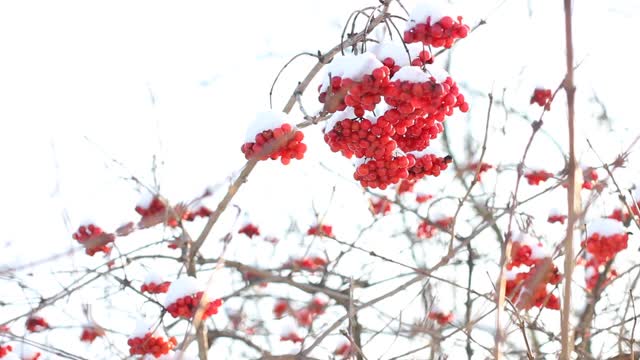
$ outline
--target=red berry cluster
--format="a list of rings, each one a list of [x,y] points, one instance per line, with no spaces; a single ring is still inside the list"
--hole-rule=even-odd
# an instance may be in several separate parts
[[[567,215],[557,214],[552,214],[554,215],[549,215],[547,221],[550,223],[554,223],[558,222],[562,224],[564,224],[567,218]]]
[[[245,155],[245,159],[250,159],[256,156],[260,156],[258,160],[265,160],[270,159],[275,160],[279,158],[283,165],[288,165],[291,159],[302,159],[307,148],[303,141],[304,137],[304,133],[298,130],[294,130],[290,124],[284,123],[280,127],[273,129],[263,131],[255,136],[255,141],[246,143],[242,145],[241,150]]]
[[[284,300],[279,300],[279,302],[278,300],[274,306],[273,311],[273,312],[276,318],[279,319],[283,317],[284,313],[288,311],[290,308],[288,301]]]
[[[6,355],[13,350],[11,345],[4,345],[6,346],[0,345],[0,358],[4,357]]]
[[[392,203],[388,200],[385,198],[377,198],[375,199],[370,199],[370,203],[371,209],[374,215],[381,215],[383,216],[387,214],[391,211],[391,207]]]
[[[549,172],[542,170],[534,170],[532,171],[528,171],[528,172],[524,174],[524,176],[527,180],[529,185],[538,185],[541,183],[539,182],[544,182],[553,177],[553,174]]]
[[[431,310],[428,315],[428,318],[435,321],[440,325],[445,325],[453,321],[454,317],[453,313],[447,312],[437,311]]]
[[[158,196],[154,196],[147,206],[139,205],[135,206],[135,210],[142,218],[139,223],[143,227],[149,227],[163,222],[167,216],[166,223],[168,227],[177,227],[179,224],[178,220],[173,213],[169,211],[165,202]]]
[[[323,314],[326,307],[326,303],[318,303],[313,301],[306,306],[295,311],[294,312],[294,316],[299,326],[307,327],[311,326],[313,322],[317,317],[319,315]]]
[[[241,228],[238,231],[239,234],[244,234],[250,238],[254,236],[260,235],[260,232],[258,227],[250,223],[245,225]]]
[[[97,337],[101,337],[105,334],[104,330],[98,327],[94,326],[89,326],[83,328],[80,339],[83,342],[92,343]]]
[[[439,228],[448,228],[451,226],[453,219],[452,217],[443,217],[433,221],[429,221],[425,220],[420,223],[417,230],[417,237],[421,239],[425,239],[432,238],[437,232]]]
[[[328,263],[326,259],[322,257],[318,256],[308,256],[293,260],[291,265],[292,265],[294,269],[298,269],[311,271],[315,271],[323,269]]]
[[[588,253],[592,255],[598,264],[603,264],[614,258],[617,253],[627,248],[628,237],[629,237],[627,233],[612,234],[613,235],[604,236],[597,233],[592,233],[587,239],[582,242],[582,245]]]
[[[334,235],[332,231],[332,226],[323,224],[319,224],[309,228],[307,232],[307,235],[312,235],[321,236],[334,237]]]
[[[150,354],[157,358],[167,353],[177,346],[177,340],[174,336],[166,340],[160,336],[155,336],[151,333],[147,333],[142,337],[130,338],[127,343],[130,347],[130,355],[141,355]]]
[[[354,178],[360,182],[363,187],[379,188],[383,190],[387,188],[388,185],[398,183],[401,179],[405,179],[409,177],[409,168],[415,165],[416,161],[415,157],[411,155],[409,156],[400,156],[394,157],[388,160],[378,160],[372,159],[358,166],[354,174]]]
[[[591,167],[588,167],[583,170],[583,177],[584,183],[583,181],[582,188],[585,189],[592,190],[596,184],[599,178],[598,174],[595,168]]]
[[[350,342],[346,341],[339,344],[334,351],[334,355],[343,357],[344,358],[348,358],[353,353],[353,349]]]
[[[182,297],[178,299],[167,307],[167,311],[175,318],[180,317],[188,319],[194,316],[194,315],[197,310],[204,293],[201,291],[194,294]],[[202,315],[202,321],[213,315],[217,314],[219,308],[222,304],[222,299],[216,299],[212,301],[208,301],[204,303],[204,311]]]
[[[590,291],[596,288],[600,275],[605,269],[604,265],[600,264],[593,258],[585,263],[585,279],[586,289]],[[617,270],[610,268],[603,282],[600,286],[600,290],[601,289],[608,285],[612,280],[618,276]]]
[[[50,328],[50,326],[45,319],[39,316],[37,316],[33,315],[28,318],[25,325],[28,331],[31,332],[37,332],[45,330]]]
[[[358,158],[364,158],[383,159],[391,157],[393,152],[397,147],[396,143],[391,137],[391,129],[383,127],[381,122],[374,124],[368,119],[346,118],[336,123],[331,130],[324,134],[324,140],[330,147],[333,152],[340,152],[345,157],[350,158],[354,155]]]
[[[533,307],[544,307],[555,310],[559,309],[559,299],[553,294],[547,292],[547,284],[555,285],[559,284],[562,278],[557,267],[552,262],[550,257],[544,256],[540,256],[542,245],[541,243],[532,241],[524,241],[528,238],[525,234],[523,238],[518,241],[513,241],[511,251],[511,260],[506,267],[509,271],[515,271],[515,268],[525,266],[529,268],[528,271],[524,271],[508,276],[506,284],[506,294],[519,309],[529,309]],[[534,251],[533,247],[539,248]]]
[[[631,215],[626,211],[620,208],[616,209],[613,210],[613,211],[607,218],[616,220],[623,223],[628,223],[631,219]],[[636,206],[632,207],[632,211],[637,215],[637,211],[635,207]]]
[[[416,202],[420,204],[424,203],[432,199],[433,197],[432,195],[419,193],[420,194],[416,194]]]
[[[531,105],[535,103],[540,106],[545,108],[545,110],[550,110],[550,106],[552,99],[553,95],[551,90],[542,88],[536,88],[530,100]]]
[[[166,282],[158,283],[152,282],[143,284],[141,287],[141,292],[147,292],[152,294],[167,293],[168,290],[171,284],[171,282],[165,281]]]
[[[411,192],[415,189],[414,188],[416,182],[415,181],[403,179],[404,180],[401,180],[397,187],[397,191],[398,195]]]
[[[432,23],[431,15],[424,19],[420,19],[421,22],[417,23],[414,27],[404,32],[404,42],[409,43],[421,42],[426,46],[450,48],[457,39],[464,38],[468,35],[470,29],[469,26],[462,23],[462,17],[458,16],[456,22],[449,16],[442,17],[439,21]]]
[[[212,214],[211,210],[204,206],[201,206],[194,210],[189,210],[185,212],[183,216],[183,220],[189,221],[193,221],[198,217],[208,217]]]
[[[81,244],[85,246],[85,253],[91,256],[98,252],[104,252],[105,254],[109,254],[111,250],[110,244],[115,240],[115,235],[109,233],[105,233],[101,228],[93,224],[90,224],[86,226],[80,226],[77,231],[71,236]]]
[[[297,334],[297,333],[293,331],[281,336],[280,340],[283,341],[290,341],[294,343],[298,343],[303,341],[304,339]]]
[[[481,180],[481,174],[493,168],[493,166],[487,163],[482,162],[484,163],[474,163],[470,164],[467,166],[467,170],[475,174],[477,171],[477,175],[476,180],[480,182]]]
[[[424,49],[417,54],[419,55],[415,58],[413,58],[410,64],[413,66],[422,66],[426,64],[432,64],[434,60],[431,54],[428,50]],[[380,59],[385,67],[389,69],[390,73],[389,77],[393,77],[393,75],[401,69],[401,66],[397,65],[396,60],[391,57],[387,57],[383,59]]]
[[[438,157],[433,154],[426,154],[416,159],[415,165],[408,169],[409,175],[409,180],[417,180],[429,175],[430,176],[439,176],[441,172],[447,168],[449,163],[451,163],[452,159],[450,156],[442,157]],[[412,156],[411,154],[408,156]]]

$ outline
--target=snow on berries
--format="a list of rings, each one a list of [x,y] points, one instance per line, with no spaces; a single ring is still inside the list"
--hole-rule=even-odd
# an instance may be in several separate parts
[[[530,104],[536,104],[542,107],[546,110],[550,110],[550,106],[552,99],[553,95],[551,90],[540,87],[535,88],[532,96],[530,100]]]
[[[105,232],[99,227],[91,223],[80,226],[76,232],[72,235],[73,239],[77,241],[85,247],[86,254],[92,256],[98,252],[102,252],[108,255],[111,251],[111,247],[110,245],[115,239],[115,235]]]
[[[524,176],[527,180],[529,185],[536,185],[536,186],[540,184],[540,182],[546,182],[548,179],[553,177],[553,174],[544,170],[527,170],[529,171],[525,172]]]
[[[50,326],[46,320],[42,317],[37,315],[32,315],[27,318],[25,325],[28,331],[31,332],[38,332],[46,330],[50,328]]]
[[[146,292],[152,294],[166,293],[168,290],[171,282],[165,281],[163,277],[158,273],[154,271],[150,271],[146,276],[141,287],[140,292]]]
[[[307,148],[303,141],[304,137],[304,133],[294,128],[287,114],[272,111],[268,112],[259,113],[253,123],[247,131],[245,142],[240,148],[247,160],[257,157],[258,160],[265,160],[270,159],[275,160],[279,158],[282,164],[286,165],[289,164],[291,159],[295,159],[299,160],[303,158]]]
[[[202,306],[202,321],[213,315],[217,314],[220,306],[222,306],[222,299],[211,299],[205,295],[205,286],[195,278],[191,277],[182,277],[171,283],[164,303],[167,310],[174,318],[181,318],[190,319],[195,315],[199,307]]]
[[[444,0],[430,0],[419,3],[410,14],[409,20],[407,23],[407,29],[404,33],[404,41],[407,43],[413,43],[420,42],[426,46],[450,48],[457,39],[464,38],[468,35],[470,29],[468,25],[462,23],[462,17],[457,14],[452,13],[452,10]],[[452,16],[456,16],[455,21]]]
[[[154,326],[143,321],[139,321],[136,327],[127,342],[130,348],[129,351],[131,355],[151,355],[156,358],[166,354],[171,350],[177,346],[177,339],[174,337],[166,338],[158,329],[154,329]]]
[[[617,253],[627,248],[627,244],[629,236],[621,222],[611,219],[597,219],[587,224],[587,237],[581,244],[589,254],[593,255],[598,264],[605,263],[614,258]]]

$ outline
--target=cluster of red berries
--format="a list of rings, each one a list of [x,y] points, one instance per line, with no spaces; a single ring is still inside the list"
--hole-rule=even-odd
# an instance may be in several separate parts
[[[96,338],[101,337],[105,334],[104,330],[98,327],[94,326],[88,326],[83,328],[80,339],[83,342],[92,343]]]
[[[98,252],[104,252],[105,254],[109,254],[111,250],[110,244],[115,240],[115,235],[109,233],[105,233],[101,228],[93,224],[90,224],[86,226],[80,226],[77,231],[71,236],[81,244],[85,246],[85,250],[86,254],[92,256]]]
[[[567,218],[567,215],[557,214],[551,214],[550,216],[549,214],[547,221],[550,223],[554,223],[558,222],[562,224],[564,224]]]
[[[417,237],[420,239],[428,239],[434,237],[440,227],[446,229],[450,227],[453,221],[453,217],[442,217],[434,221],[429,221],[425,220],[420,223],[417,230]]]
[[[305,270],[312,271],[312,272],[324,269],[328,262],[324,257],[318,256],[305,256],[305,257],[294,259],[290,264],[294,269]]]
[[[39,316],[31,315],[26,321],[25,325],[28,331],[31,332],[39,332],[50,328],[50,326],[47,321],[43,318]]]
[[[390,201],[385,198],[377,198],[373,199],[370,199],[370,204],[372,213],[375,215],[381,215],[383,216],[387,214],[391,211],[391,205],[392,205],[391,201]],[[402,181],[401,184],[403,183]]]
[[[179,224],[179,222],[174,211],[169,211],[165,201],[158,196],[154,196],[146,206],[138,205],[135,207],[135,211],[142,217],[139,223],[140,227],[144,228],[156,225],[165,222],[167,226],[176,228]]]
[[[613,211],[607,218],[616,220],[625,224],[629,222],[631,219],[631,215],[626,211],[620,208],[618,208],[613,210]],[[637,213],[637,209],[633,205],[632,210],[635,215],[639,215]]]
[[[428,313],[428,318],[435,321],[440,325],[445,325],[453,321],[454,317],[453,313],[449,312],[444,312],[437,310],[433,310]]]
[[[412,59],[410,64],[413,66],[422,66],[426,64],[432,64],[434,60],[431,54],[428,50],[424,49],[419,52],[417,57]],[[380,59],[385,67],[389,69],[390,73],[389,77],[393,77],[393,75],[401,69],[401,66],[397,65],[396,60],[391,57],[387,57],[383,59]]]
[[[476,179],[479,183],[481,180],[481,174],[493,168],[493,165],[486,163],[482,162],[484,163],[472,163],[467,166],[467,170],[475,174],[477,173]]]
[[[167,340],[160,336],[155,336],[151,333],[147,333],[142,337],[130,338],[127,343],[130,347],[130,355],[141,355],[150,354],[157,358],[167,353],[177,346],[177,340],[174,336]]]
[[[319,224],[309,228],[307,232],[307,235],[323,236],[330,237],[334,237],[334,235],[332,231],[332,226],[323,224]]]
[[[552,99],[553,95],[551,90],[542,88],[536,88],[530,100],[530,103],[533,104],[535,103],[542,107],[546,110],[550,110],[550,106]]]
[[[534,171],[529,171],[524,174],[524,176],[527,180],[529,185],[538,185],[541,183],[539,182],[544,182],[553,177],[553,174],[549,172],[542,170],[532,170]]]
[[[283,165],[289,164],[291,159],[302,159],[307,148],[303,141],[304,137],[304,133],[298,130],[294,130],[290,124],[286,123],[274,129],[265,130],[255,135],[255,141],[246,143],[242,145],[241,150],[245,155],[245,159],[250,159],[256,156],[260,156],[258,160],[265,160],[270,159],[275,160],[279,158]]]
[[[258,227],[250,223],[248,223],[238,230],[239,235],[240,234],[244,234],[250,238],[260,235],[260,232]]]
[[[540,242],[530,241],[526,234],[522,239],[518,239],[512,243],[511,254],[511,260],[506,266],[509,271],[515,271],[516,268],[525,266],[529,268],[528,271],[522,271],[507,276],[506,289],[506,294],[515,305],[520,309],[529,309],[533,307],[545,307],[550,309],[559,310],[560,301],[557,297],[547,291],[547,284],[554,285],[559,284],[562,278],[557,267],[552,263],[551,258],[546,255],[542,250],[543,245]]]
[[[181,317],[188,319],[192,318],[196,312],[203,296],[204,292],[200,291],[199,292],[178,299],[167,307],[167,311],[175,318]],[[217,314],[220,306],[222,306],[222,299],[216,299],[212,301],[208,301],[204,303],[204,310],[202,316],[202,321],[213,315]]]
[[[348,340],[337,345],[336,349],[335,349],[333,354],[336,356],[340,356],[344,358],[347,358],[352,355],[353,351],[353,349],[350,342]]]
[[[597,233],[592,233],[581,244],[589,254],[593,255],[594,259],[600,264],[603,264],[614,258],[617,253],[627,248],[627,244],[629,235],[626,233],[620,233],[604,235]]]
[[[0,358],[2,358],[6,355],[13,350],[11,345],[4,345],[6,346],[0,345]]]
[[[404,42],[409,43],[421,42],[426,46],[450,48],[456,40],[467,36],[470,30],[469,26],[462,23],[462,17],[458,15],[456,23],[450,16],[443,16],[439,21],[432,23],[431,15],[424,19],[420,19],[422,22],[417,23],[414,27],[404,32]]]
[[[327,303],[323,299],[314,298],[308,305],[297,310],[293,311],[293,315],[297,322],[299,326],[306,327],[311,326],[314,320],[320,315],[324,313]]]
[[[374,124],[368,119],[346,118],[340,121],[336,122],[332,129],[325,134],[324,139],[333,152],[340,152],[345,157],[350,158],[354,155],[358,158],[386,159],[392,157],[393,152],[397,147],[397,143],[391,138],[392,130],[379,120]]]
[[[159,283],[152,282],[148,283],[144,283],[141,287],[141,292],[147,292],[152,294],[167,293],[168,290],[172,282],[166,281]]]
[[[420,204],[424,203],[432,199],[434,195],[418,193],[420,194],[416,194],[416,202]]]
[[[384,190],[391,184],[397,184],[401,179],[414,180],[418,180],[428,175],[438,176],[442,170],[445,170],[451,161],[451,157],[438,157],[432,154],[426,154],[420,157],[412,154],[400,155],[387,160],[379,160],[373,159],[360,164],[356,169],[354,176],[364,187],[377,188]]]
[[[283,341],[290,341],[294,343],[299,343],[303,341],[304,339],[294,331],[291,331],[281,336],[280,340]]]
[[[585,281],[586,289],[591,291],[597,287],[600,275],[606,268],[603,264],[599,263],[594,257],[589,260],[585,262]],[[610,267],[606,276],[604,280],[600,286],[601,289],[608,285],[610,282],[618,276],[618,272],[614,269]]]
[[[592,190],[596,184],[599,178],[599,176],[595,168],[591,167],[588,167],[583,170],[583,177],[584,183],[583,181],[582,188],[585,189]]]

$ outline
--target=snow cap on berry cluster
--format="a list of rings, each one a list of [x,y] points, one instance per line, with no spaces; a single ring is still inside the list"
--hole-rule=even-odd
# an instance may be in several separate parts
[[[618,234],[625,234],[626,232],[624,227],[622,223],[613,219],[604,218],[606,219],[597,219],[592,221],[587,224],[587,238],[594,234],[598,234],[602,236],[606,237]]]
[[[138,338],[142,338],[148,333],[152,333],[155,335],[160,336],[161,334],[160,327],[155,325],[151,322],[145,319],[138,319],[136,323],[136,327],[130,335],[129,339]]]
[[[419,2],[410,13],[409,20],[406,25],[407,30],[414,28],[419,23],[424,23],[427,18],[430,17],[430,23],[434,24],[441,20],[444,16],[449,16],[453,17],[459,14],[454,14],[454,10],[448,2],[444,0],[428,0]]]
[[[172,304],[179,299],[188,296],[193,295],[201,291],[204,291],[204,285],[197,279],[193,277],[185,276],[178,279],[171,283],[169,290],[165,299],[164,305],[168,306]]]
[[[336,56],[327,67],[327,75],[323,76],[323,81],[319,92],[324,92],[328,87],[330,83],[329,74],[332,78],[337,76],[343,79],[348,78],[354,81],[361,81],[365,75],[371,75],[375,69],[385,66],[376,57],[374,54],[368,52],[357,55],[348,54],[343,56]]]
[[[245,136],[245,143],[250,143],[255,141],[256,135],[264,131],[277,128],[286,123],[292,125],[293,128],[294,123],[290,116],[283,112],[270,110],[270,111],[261,112],[257,113],[256,117],[248,126]]]
[[[557,216],[564,215],[559,209],[554,207],[549,210],[549,216]]]
[[[439,66],[431,64],[432,65],[425,65],[426,72],[422,70],[422,67],[416,66],[404,66],[394,74],[390,81],[404,81],[412,83],[424,83],[429,81],[432,76],[437,83],[443,83],[450,75],[446,70]]]
[[[160,284],[164,282],[165,281],[163,276],[157,272],[155,271],[151,271],[149,272],[148,272],[143,282],[145,284],[149,284],[153,283],[156,284]]]
[[[396,42],[391,42],[388,41],[384,42],[378,43],[368,47],[368,52],[374,54],[378,60],[383,61],[387,58],[390,58],[394,60],[395,64],[402,67],[410,65],[410,61],[409,56],[413,59],[417,58],[424,47],[421,43],[412,43],[406,44],[408,49]],[[407,49],[409,50],[409,55],[407,53]]]

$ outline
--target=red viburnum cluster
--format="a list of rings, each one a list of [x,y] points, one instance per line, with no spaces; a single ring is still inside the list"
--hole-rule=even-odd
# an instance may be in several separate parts
[[[445,325],[453,321],[454,317],[453,313],[444,311],[437,309],[433,309],[428,313],[428,318],[435,321],[440,325]]]
[[[144,283],[141,287],[141,292],[147,292],[153,294],[166,293],[168,290],[171,284],[171,282],[167,281],[163,281],[165,282],[155,283],[156,282]]]
[[[46,320],[40,316],[32,315],[26,321],[25,325],[28,331],[31,332],[38,332],[43,331],[50,328],[50,326]]]
[[[425,46],[450,48],[457,39],[465,38],[468,34],[470,30],[469,26],[462,23],[462,16],[457,16],[457,23],[451,16],[444,16],[436,21],[429,15],[422,18],[415,19],[413,14],[412,19],[415,25],[404,32],[404,42],[409,43],[422,42]]]
[[[318,256],[303,256],[305,257],[298,258],[291,261],[288,265],[296,269],[312,271],[312,272],[324,269],[328,262],[324,257]]]
[[[13,350],[11,345],[4,345],[6,346],[0,345],[0,358],[2,358],[6,355]]]
[[[98,337],[102,337],[105,333],[103,329],[99,327],[95,326],[87,326],[83,328],[80,339],[83,342],[91,343]]]
[[[467,166],[467,170],[473,173],[477,173],[476,179],[477,181],[481,181],[481,174],[493,168],[493,165],[486,163],[482,162],[484,163],[472,163]]]
[[[593,256],[589,260],[584,260],[585,272],[585,284],[587,290],[591,291],[597,287],[601,274],[603,274],[606,269],[607,273],[600,285],[600,289],[602,289],[609,284],[612,280],[618,276],[618,272],[610,266],[608,271],[606,265],[599,262]]]
[[[437,232],[439,227],[442,228],[448,228],[451,226],[453,219],[452,217],[442,216],[438,216],[430,221],[425,220],[420,223],[417,230],[417,237],[421,239],[428,239],[433,237]]]
[[[285,123],[278,127],[271,129],[265,130],[255,135],[255,140],[252,142],[248,142],[242,145],[241,150],[245,155],[248,160],[255,156],[259,156],[258,160],[276,159],[280,158],[281,163],[285,165],[289,164],[291,159],[295,159],[299,160],[303,158],[307,148],[303,141],[304,137],[304,133],[298,130],[293,129],[292,125]]]
[[[375,215],[381,215],[383,216],[387,214],[391,211],[391,205],[392,205],[391,201],[390,201],[385,198],[380,198],[374,198],[370,199],[370,204],[372,213]]]
[[[524,176],[527,180],[529,185],[539,185],[541,181],[542,182],[546,182],[548,179],[553,177],[553,174],[549,172],[542,170],[530,170],[532,171],[527,171],[524,175]]]
[[[130,338],[127,343],[130,347],[130,355],[143,355],[148,354],[157,358],[167,353],[177,346],[177,339],[174,337],[167,339],[161,336],[156,336],[150,332],[141,337]]]
[[[207,217],[211,215],[212,211],[206,207],[199,204],[199,200],[211,195],[208,190],[196,200],[194,204],[189,205],[179,204],[170,208],[165,200],[158,195],[146,194],[150,199],[145,197],[134,209],[142,217],[138,223],[138,228],[148,228],[163,223],[170,227],[175,228],[180,225],[180,220],[189,221],[193,221],[198,217]]]
[[[588,236],[581,244],[585,251],[592,256],[596,265],[605,264],[611,260],[621,251],[627,248],[627,245],[629,236],[620,222],[612,219],[599,219],[588,224],[587,229]]]
[[[195,314],[197,310],[204,293],[205,292],[200,291],[196,293],[179,298],[168,306],[167,307],[167,311],[175,318],[181,317],[188,319],[192,318]],[[203,306],[202,320],[206,319],[211,316],[217,314],[220,306],[222,306],[222,299],[216,299],[211,301],[206,301]]]
[[[337,345],[335,350],[334,351],[334,355],[336,356],[340,356],[344,358],[349,358],[354,352],[354,350],[349,341],[344,341]]]
[[[103,252],[108,255],[111,251],[111,246],[108,245],[115,240],[115,234],[106,233],[99,227],[93,224],[79,227],[76,233],[72,235],[73,239],[84,245],[86,254],[92,256],[98,252]]]
[[[260,233],[259,229],[256,225],[249,223],[248,223],[238,230],[239,235],[240,234],[244,234],[250,238],[254,236],[260,235]]]
[[[559,223],[564,224],[567,218],[567,215],[559,214],[550,214],[548,217],[547,221],[550,223]]]
[[[533,307],[545,307],[550,309],[559,310],[560,306],[559,299],[553,294],[548,292],[547,285],[555,285],[559,284],[562,278],[557,267],[553,264],[551,259],[540,242],[531,238],[525,234],[520,234],[512,240],[511,260],[506,266],[507,270],[506,295],[519,309],[529,309]]]
[[[542,88],[536,88],[530,100],[531,105],[535,103],[540,106],[545,108],[545,110],[550,110],[550,106],[552,99],[553,95],[551,90]]]
[[[307,232],[307,235],[312,235],[321,236],[334,237],[334,235],[332,231],[332,226],[323,224],[319,224],[309,228]]]

